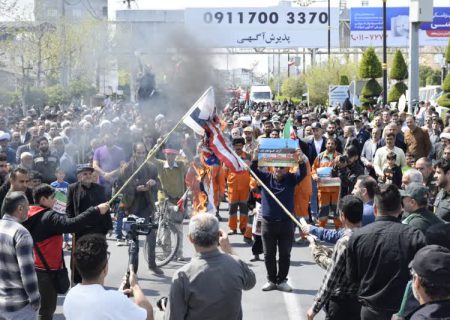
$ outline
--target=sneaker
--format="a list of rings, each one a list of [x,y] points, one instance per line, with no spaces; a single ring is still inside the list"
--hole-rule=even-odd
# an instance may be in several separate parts
[[[164,275],[164,273],[162,269],[157,266],[151,266],[153,267],[149,267],[149,270],[153,272],[156,275]]]
[[[222,222],[223,220],[219,213],[216,213],[216,216],[219,222]]]
[[[116,239],[116,245],[119,246],[126,246],[127,244],[127,242],[123,239]]]
[[[292,288],[287,282],[287,280],[284,281],[280,283],[281,284],[276,285],[277,290],[285,292],[292,292]]]
[[[275,290],[277,289],[277,285],[274,283],[270,281],[269,281],[262,287],[262,291],[270,291]]]
[[[228,233],[228,235],[236,235],[237,234],[237,230],[230,230]]]
[[[182,256],[178,257],[177,256],[176,260],[182,262],[189,260],[188,259]]]
[[[249,260],[252,262],[261,261],[261,258],[260,260],[259,255],[255,255],[252,259]]]
[[[251,245],[253,244],[253,240],[251,238],[243,237],[243,240],[246,244]]]

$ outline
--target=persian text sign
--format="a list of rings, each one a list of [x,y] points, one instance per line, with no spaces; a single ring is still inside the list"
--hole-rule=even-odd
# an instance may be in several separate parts
[[[302,7],[298,8],[286,7],[267,7],[263,8],[193,8],[185,10],[185,26],[187,30],[198,42],[199,46],[220,48],[229,47],[248,47],[253,48],[260,47],[279,48],[302,47],[320,48],[328,45],[328,18],[327,8],[310,8]],[[339,10],[331,7],[330,16],[331,34],[330,39],[332,47],[339,47]]]
[[[350,45],[353,47],[382,46],[383,42],[383,11],[381,7],[361,7],[361,8],[351,8],[350,29],[351,29],[350,40]],[[419,33],[419,44],[422,46],[446,46],[450,35],[450,7],[435,7],[433,10],[433,22],[421,23]],[[409,7],[387,7],[387,14],[386,26],[387,34],[387,47],[407,47],[409,44],[409,30],[410,26],[409,19]]]

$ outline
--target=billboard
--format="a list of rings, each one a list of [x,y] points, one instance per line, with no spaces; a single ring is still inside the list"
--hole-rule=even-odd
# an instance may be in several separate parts
[[[227,48],[296,48],[300,47],[323,48],[328,46],[328,18],[327,8],[294,7],[266,7],[262,8],[189,8],[185,10],[184,24],[187,31],[197,40],[197,44],[204,47]],[[330,39],[332,47],[339,47],[339,8],[331,8],[330,14],[331,34]]]
[[[350,47],[366,47],[370,46],[379,47],[383,46],[383,9],[380,7],[362,7],[358,8],[351,8],[350,15]],[[450,7],[435,7],[433,10],[433,22],[421,23],[419,33],[419,42],[420,46],[446,46],[450,35]],[[387,7],[387,19],[386,23],[387,35],[387,47],[409,47],[409,7]]]

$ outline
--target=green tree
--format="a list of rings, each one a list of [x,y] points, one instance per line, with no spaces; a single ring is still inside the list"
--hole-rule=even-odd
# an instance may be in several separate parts
[[[317,65],[307,70],[305,77],[306,86],[308,90],[310,103],[313,105],[320,104],[327,105],[329,86],[334,85],[340,83],[340,74],[358,74],[358,65],[352,62],[341,64],[339,60],[334,59],[328,64]]]
[[[380,78],[382,75],[382,66],[375,52],[374,48],[368,48],[363,54],[359,68],[359,74],[361,78]]]
[[[69,83],[69,92],[71,99],[72,97],[74,98],[89,97],[95,94],[96,92],[96,88],[90,83],[86,81],[80,80],[76,80]]]
[[[389,77],[392,79],[397,80],[404,80],[408,78],[408,71],[406,63],[400,50],[397,50],[394,56],[392,64],[392,68],[391,68]]]
[[[343,85],[349,85],[350,83],[348,77],[346,75],[342,75],[341,77],[340,75],[340,83],[338,84]]]
[[[407,85],[404,82],[400,81],[399,81],[392,86],[388,94],[388,102],[398,102],[401,96],[405,93],[407,89]]]
[[[439,99],[437,101],[438,105],[450,108],[450,73],[448,73],[443,83],[442,88],[444,92],[443,93]]]
[[[448,64],[450,64],[450,37],[449,40],[446,51],[445,58],[445,62]]]
[[[383,90],[379,84],[376,79],[382,76],[382,67],[380,62],[373,48],[368,48],[363,54],[359,68],[359,74],[362,78],[366,78],[370,79],[362,89],[360,97],[361,104],[365,107],[376,104],[378,97]]]
[[[59,85],[50,86],[45,88],[45,90],[44,90],[48,97],[48,99],[47,103],[51,106],[56,106],[66,104],[70,101],[69,97],[68,92],[66,92],[62,86],[58,84]]]
[[[419,65],[419,83],[420,87],[424,87],[427,85],[440,85],[441,83],[441,73],[439,69],[434,69],[429,66],[425,65]]]
[[[305,91],[305,85],[304,78],[300,76],[295,76],[297,77],[290,77],[285,79],[282,83],[281,91],[283,95],[284,96],[290,98],[301,98],[303,94]]]
[[[398,81],[391,88],[388,94],[388,102],[398,102],[402,94],[406,92],[407,88],[406,84],[402,81],[408,77],[408,72],[406,63],[400,50],[397,50],[393,58],[392,67],[390,71],[390,78]]]

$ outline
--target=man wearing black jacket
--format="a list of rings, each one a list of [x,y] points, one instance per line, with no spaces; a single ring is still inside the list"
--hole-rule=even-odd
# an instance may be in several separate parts
[[[92,174],[94,170],[90,165],[82,164],[77,167],[77,174],[78,182],[69,185],[66,212],[69,218],[74,218],[91,207],[107,201],[105,194],[104,188],[100,185],[92,182],[93,179]],[[75,240],[86,234],[90,234],[97,233],[106,235],[108,231],[113,229],[111,215],[107,214],[101,217],[101,223],[93,224],[87,224],[82,230],[75,232]],[[74,283],[81,283],[81,277],[76,269],[74,271]]]
[[[392,316],[400,307],[404,290],[410,277],[410,272],[408,266],[417,251],[426,245],[425,237],[420,230],[401,223],[399,219],[401,212],[401,198],[398,188],[394,185],[390,184],[381,186],[374,196],[374,213],[376,217],[376,221],[355,231],[349,241],[347,255],[347,264],[346,273],[348,278],[359,285],[358,300],[362,303],[361,320],[390,320]]]
[[[62,252],[63,234],[82,231],[86,224],[92,225],[101,223],[101,216],[109,211],[109,203],[104,203],[90,208],[81,214],[74,218],[69,218],[67,215],[58,213],[52,210],[55,203],[54,194],[54,189],[48,185],[44,184],[39,186],[35,189],[33,194],[36,205],[31,207],[28,213],[28,220],[23,223],[24,227],[28,229],[34,241],[35,246],[34,250],[35,264],[38,281],[39,290],[41,295],[41,307],[39,311],[39,320],[51,320],[56,309],[57,293],[55,286],[55,279],[50,270],[57,270],[63,268],[63,256]],[[45,259],[45,262],[41,260],[39,251]]]
[[[354,188],[356,181],[358,177],[364,174],[364,169],[361,164],[359,158],[359,152],[356,146],[351,145],[344,151],[344,155],[339,157],[339,160],[333,170],[335,174],[332,176],[337,176],[341,179],[340,198],[350,194]]]

